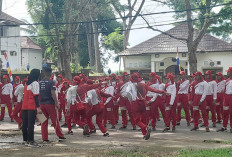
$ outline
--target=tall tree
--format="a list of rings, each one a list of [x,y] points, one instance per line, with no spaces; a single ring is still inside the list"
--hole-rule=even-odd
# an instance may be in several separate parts
[[[115,10],[122,20],[123,24],[123,32],[124,36],[123,43],[123,49],[124,51],[127,47],[129,43],[128,44],[130,33],[130,29],[131,31],[132,26],[140,13],[144,5],[145,1],[146,0],[142,0],[140,4],[138,1],[139,0],[129,0],[127,1],[127,5],[122,5],[120,2],[120,0],[109,0],[109,1],[112,5]],[[136,8],[136,7],[138,7],[137,11]]]
[[[158,31],[176,39],[184,41],[187,43],[188,51],[188,57],[190,68],[190,73],[193,73],[197,71],[197,59],[196,54],[198,46],[201,40],[211,25],[216,24],[219,17],[223,15],[224,13],[225,8],[226,8],[231,4],[231,0],[198,0],[194,1],[188,0],[183,1],[175,0],[167,0],[161,1],[153,0],[160,3],[166,4],[170,7],[175,10],[179,10],[176,14],[176,19],[185,17],[187,22],[188,28],[188,35],[187,39],[173,36],[159,30],[155,29],[151,26],[149,24],[147,20],[145,20],[149,26],[149,28],[153,29],[154,31]],[[220,4],[224,4],[222,3],[226,3],[217,14],[212,8],[217,5]],[[193,14],[196,14],[200,20],[197,22],[194,21]],[[181,10],[183,10],[186,9],[186,12],[178,12]],[[199,29],[199,31],[195,31],[194,27]],[[195,9],[195,8],[199,8],[200,9]]]

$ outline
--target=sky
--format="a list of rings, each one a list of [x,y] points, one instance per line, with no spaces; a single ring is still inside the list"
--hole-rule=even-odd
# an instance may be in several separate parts
[[[32,22],[30,16],[27,12],[26,0],[3,0],[3,6],[2,11],[20,20],[25,19],[29,22]],[[129,42],[129,47],[132,47],[155,36],[159,34],[161,34],[145,28],[146,29],[140,29],[132,30],[130,35]],[[151,25],[164,24],[170,23],[173,22],[174,18],[173,19],[173,14],[167,14],[159,15],[161,14],[157,15],[147,16],[145,18],[148,20]],[[170,10],[167,6],[157,5],[158,4],[149,0],[146,0],[146,1],[142,10],[142,14],[146,13],[150,13],[166,11],[170,11]],[[133,28],[143,27],[147,26],[144,20],[140,17],[138,17],[133,26]],[[109,67],[110,67],[113,72],[118,70],[118,63],[114,63],[113,60],[110,60],[108,66]],[[164,26],[154,27],[163,31],[167,31],[173,27],[172,25],[166,25],[168,26]],[[109,68],[104,69],[106,70]]]

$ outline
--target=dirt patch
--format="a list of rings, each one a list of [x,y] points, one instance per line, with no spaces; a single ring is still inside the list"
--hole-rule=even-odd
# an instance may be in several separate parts
[[[82,129],[78,128],[73,129],[75,135],[66,135],[66,142],[58,142],[58,139],[54,131],[54,128],[49,126],[49,139],[53,142],[49,144],[43,144],[41,138],[41,130],[40,126],[35,126],[35,140],[42,146],[39,148],[30,148],[21,144],[22,142],[22,138],[21,131],[17,130],[17,124],[8,122],[1,122],[0,141],[0,157],[17,156],[27,157],[38,156],[63,156],[101,156],[105,157],[112,156],[142,156],[140,157],[149,156],[176,156],[180,150],[193,149],[210,149],[231,147],[232,138],[231,133],[227,132],[220,133],[216,132],[216,128],[212,128],[210,133],[205,132],[204,128],[202,128],[198,131],[190,132],[191,127],[187,127],[185,120],[182,120],[181,126],[178,126],[176,132],[161,133],[164,126],[163,122],[158,122],[157,131],[151,133],[151,138],[147,141],[143,140],[141,132],[137,130],[134,132],[130,126],[127,130],[109,130],[110,136],[105,138],[98,129],[96,134],[92,134],[89,138],[82,135]],[[63,132],[67,133],[67,128],[63,128]],[[213,141],[225,141],[223,142],[211,142]],[[119,124],[115,127],[120,128]],[[216,127],[221,127],[221,124]]]

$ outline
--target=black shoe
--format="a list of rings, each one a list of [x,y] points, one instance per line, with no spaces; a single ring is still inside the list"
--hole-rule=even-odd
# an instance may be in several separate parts
[[[187,126],[191,126],[189,121],[187,124]]]
[[[41,126],[41,123],[40,123],[38,124],[37,125],[37,126]]]
[[[144,137],[145,140],[148,140],[150,138],[151,128],[147,128],[147,133]]]
[[[59,142],[65,141],[67,139],[64,137],[59,137]]]
[[[230,133],[232,133],[232,129],[230,129]]]
[[[166,132],[170,130],[170,129],[171,128],[167,127],[162,131],[165,132]]]
[[[175,130],[175,127],[172,127],[172,132],[175,132],[176,128]]]
[[[217,132],[222,132],[228,129],[223,127],[219,129],[218,128]]]
[[[180,122],[177,122],[176,125],[179,126],[180,126]]]
[[[219,120],[215,123],[221,123],[223,121]]]
[[[160,121],[160,118],[158,118],[157,121]]]
[[[55,125],[51,124],[51,128],[52,127]]]
[[[204,122],[201,126],[200,124],[200,127],[205,127]]]
[[[73,135],[73,131],[69,131],[65,134],[68,135]]]
[[[206,132],[210,132],[209,127],[206,127]]]
[[[109,133],[104,133],[103,136],[107,137],[108,135],[109,137]]]
[[[132,130],[136,130],[136,126],[135,128],[134,126]]]
[[[199,129],[198,127],[194,127],[189,131],[195,131]]]
[[[117,129],[115,128],[117,127],[113,126],[109,129]]]
[[[0,121],[4,121],[4,119],[0,119]]]
[[[29,147],[39,148],[40,146],[34,141],[30,141],[32,142],[28,142],[28,144],[25,144]]]
[[[11,122],[14,122],[13,118],[12,120],[11,118]]]
[[[92,135],[92,133],[96,133],[96,129],[92,130],[90,132]]]
[[[49,140],[45,140],[44,139],[43,144],[50,144],[52,142]]]
[[[89,135],[88,130],[88,125],[86,123],[83,127],[83,135]]]
[[[119,128],[121,130],[122,129],[126,129],[128,127],[126,125]]]
[[[67,124],[65,123],[60,126],[62,127],[67,127]]]

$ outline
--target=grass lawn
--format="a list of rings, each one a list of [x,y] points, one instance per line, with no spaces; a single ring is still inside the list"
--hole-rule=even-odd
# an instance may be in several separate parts
[[[176,156],[179,157],[232,157],[232,147],[230,148],[220,149],[204,150],[200,150],[196,151],[192,150],[184,150],[180,152],[181,153]]]

